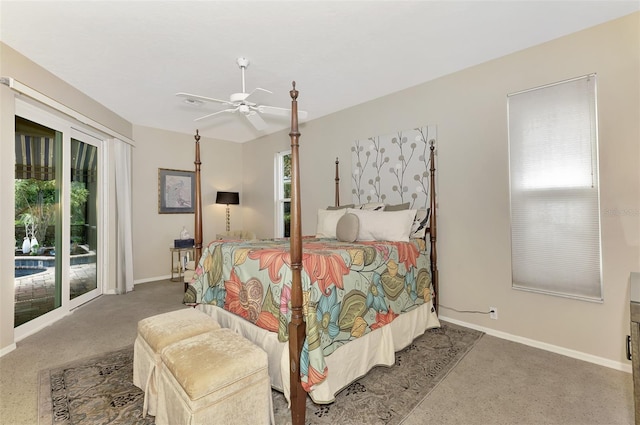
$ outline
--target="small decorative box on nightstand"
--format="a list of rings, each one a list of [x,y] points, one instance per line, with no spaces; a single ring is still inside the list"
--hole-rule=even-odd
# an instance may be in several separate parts
[[[195,243],[193,238],[189,239],[175,239],[174,242],[174,248],[189,248],[193,247]]]

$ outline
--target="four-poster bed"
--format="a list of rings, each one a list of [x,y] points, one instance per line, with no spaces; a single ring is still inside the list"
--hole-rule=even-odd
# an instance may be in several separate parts
[[[213,241],[203,252],[200,177],[199,136],[196,132],[196,181],[195,242],[198,265],[195,276],[185,292],[185,303],[193,305],[214,317],[222,326],[232,328],[268,352],[270,377],[273,387],[283,392],[290,402],[293,425],[304,423],[307,394],[315,403],[331,403],[337,392],[375,366],[393,364],[395,352],[407,346],[427,329],[439,326],[436,311],[437,280],[435,214],[430,214],[430,226],[421,238],[343,240],[332,236],[302,237],[300,195],[299,140],[297,109],[298,90],[291,89],[291,209],[290,238],[258,241]],[[342,210],[345,214],[358,215],[361,225],[373,214],[386,220],[410,216],[412,212],[381,212]],[[435,212],[434,147],[430,145],[430,211]],[[338,162],[336,157],[335,204],[339,206],[339,185]],[[335,218],[343,213],[331,211]]]

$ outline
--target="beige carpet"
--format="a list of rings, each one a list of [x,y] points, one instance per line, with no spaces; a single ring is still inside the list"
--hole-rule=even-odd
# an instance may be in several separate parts
[[[316,405],[308,398],[306,423],[315,425],[352,424],[399,424],[458,363],[482,336],[481,332],[446,323],[442,328],[429,330],[407,347],[396,354],[395,364],[389,367],[376,367],[365,376],[354,382],[338,394],[334,403],[326,405]],[[122,424],[153,425],[153,417],[142,418],[143,392],[132,384],[133,362],[133,348],[129,346],[123,349],[84,359],[42,371],[40,375],[40,425],[65,425]],[[290,424],[290,413],[284,396],[276,391],[272,391],[276,424]]]
[[[633,425],[633,388],[630,374],[599,366],[485,335],[453,370],[405,420],[404,425],[438,424],[485,425],[501,424],[562,425],[568,424]],[[19,342],[17,349],[0,358],[0,425],[34,425],[38,423],[38,371],[90,356],[114,350],[134,343],[137,321],[150,315],[182,308],[182,284],[164,281],[136,285],[135,291],[129,294],[104,296],[76,310],[73,314]]]

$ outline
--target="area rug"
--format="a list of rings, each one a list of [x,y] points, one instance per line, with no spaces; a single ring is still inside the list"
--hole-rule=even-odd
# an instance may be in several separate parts
[[[389,367],[383,366],[375,367],[365,376],[352,383],[338,394],[334,403],[326,405],[317,405],[307,399],[306,424],[400,424],[413,410],[436,387],[475,344],[484,333],[444,322],[441,328],[428,330],[410,345],[396,354],[395,364]],[[40,372],[39,416],[41,425],[93,425],[98,424],[154,425],[153,415],[142,419],[143,392],[132,384],[133,362],[133,347],[129,346],[122,349],[82,360]],[[284,396],[273,390],[274,414],[278,425],[290,424],[291,420]]]

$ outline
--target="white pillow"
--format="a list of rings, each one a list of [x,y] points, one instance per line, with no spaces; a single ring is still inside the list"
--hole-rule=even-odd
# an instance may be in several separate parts
[[[408,242],[414,220],[416,214],[416,210],[412,210],[390,211],[391,212],[352,209],[348,209],[347,213],[355,214],[359,220],[359,225],[358,240],[363,241],[401,241]]]
[[[318,211],[316,237],[319,238],[331,238],[336,239],[336,233],[337,223],[340,218],[346,213],[347,209],[330,210],[320,209]]]

